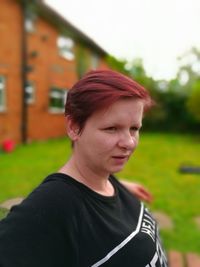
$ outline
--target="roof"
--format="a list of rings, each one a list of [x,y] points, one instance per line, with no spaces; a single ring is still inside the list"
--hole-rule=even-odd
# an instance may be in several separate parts
[[[97,51],[102,55],[106,55],[109,54],[92,39],[85,34],[80,30],[74,26],[74,25],[61,15],[49,6],[42,0],[28,0],[30,1],[22,0],[17,0],[23,4],[30,6],[34,9],[34,11],[38,13],[38,15],[42,17],[50,23],[57,27],[61,33],[61,34],[65,34],[71,37],[77,41],[84,44]]]

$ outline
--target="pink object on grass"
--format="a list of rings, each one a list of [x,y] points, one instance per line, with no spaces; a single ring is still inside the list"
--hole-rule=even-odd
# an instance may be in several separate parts
[[[13,151],[15,147],[15,144],[13,140],[7,139],[9,140],[4,140],[2,144],[2,148],[4,152],[8,153]]]

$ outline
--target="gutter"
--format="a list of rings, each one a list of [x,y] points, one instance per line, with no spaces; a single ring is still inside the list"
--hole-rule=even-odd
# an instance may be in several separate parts
[[[22,103],[21,122],[21,140],[23,144],[26,144],[27,142],[27,127],[28,119],[27,112],[26,93],[25,88],[26,90],[27,72],[26,70],[27,66],[27,41],[25,25],[26,13],[26,0],[22,1],[22,26],[21,24],[22,30],[21,49],[21,61],[22,63],[21,67],[21,71],[22,91]]]

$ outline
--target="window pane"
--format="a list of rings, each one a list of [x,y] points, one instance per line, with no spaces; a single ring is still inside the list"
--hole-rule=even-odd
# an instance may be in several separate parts
[[[35,13],[31,10],[27,9],[26,10],[24,26],[26,31],[30,33],[32,33],[36,31],[36,18],[37,18]]]
[[[34,102],[35,100],[35,87],[33,82],[28,81],[26,84],[25,91],[26,103],[27,103],[29,104]]]
[[[60,55],[65,58],[69,60],[73,60],[74,58],[74,50],[73,52],[74,46],[74,42],[71,38],[67,37],[59,37],[57,41],[57,43],[59,54]]]
[[[25,23],[25,28],[27,32],[34,32],[35,28],[34,29],[34,24],[33,20],[26,18]]]
[[[98,55],[93,53],[91,57],[91,68],[93,69],[97,69],[99,64],[99,60],[100,60]]]
[[[3,105],[3,92],[4,91],[0,90],[0,107],[4,106]]]
[[[49,103],[50,111],[55,112],[63,112],[64,110],[65,103],[66,99],[66,92],[68,92],[64,89],[58,88],[51,88],[50,91],[50,101]]]
[[[5,78],[2,76],[0,76],[0,111],[6,110],[5,109],[6,104],[5,101]]]

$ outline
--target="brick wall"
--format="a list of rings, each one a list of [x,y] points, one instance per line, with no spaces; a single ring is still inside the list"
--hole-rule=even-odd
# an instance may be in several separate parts
[[[5,76],[6,80],[6,108],[4,112],[0,112],[0,142],[7,138],[11,138],[19,142],[21,138],[21,108],[22,104],[21,99],[21,25],[22,21],[21,16],[21,9],[19,5],[13,0],[1,0],[0,5],[0,34],[1,38],[0,51],[0,75]]]
[[[35,31],[27,34],[27,59],[30,69],[27,73],[27,80],[34,83],[35,87],[35,101],[27,106],[27,137],[28,141],[59,137],[65,135],[65,122],[63,113],[53,113],[49,111],[49,92],[51,87],[65,88],[69,89],[78,79],[76,59],[72,60],[65,59],[58,54],[57,44],[57,40],[59,33],[56,27],[52,25],[41,17],[36,17],[35,24]],[[1,38],[0,55],[0,75],[6,76],[6,110],[0,113],[0,143],[7,138],[12,139],[17,143],[21,141],[22,115],[22,80],[21,67],[22,53],[21,49],[22,43],[22,9],[16,0],[1,0],[0,5],[0,34]],[[90,70],[91,58],[92,52],[90,48],[84,47],[88,60],[87,70]],[[101,58],[99,62],[99,68],[107,68],[105,61]],[[75,43],[75,53],[80,45]]]
[[[28,61],[33,70],[28,75],[28,79],[34,82],[36,87],[36,98],[34,103],[28,106],[28,139],[30,140],[51,138],[65,135],[64,118],[63,114],[50,113],[49,108],[49,93],[50,87],[70,88],[77,79],[76,70],[76,64],[75,60],[71,61],[65,59],[59,56],[57,48],[57,40],[58,34],[57,30],[46,22],[39,18],[38,17],[36,24],[36,32],[28,35]],[[37,54],[34,58],[30,55],[36,50]]]

